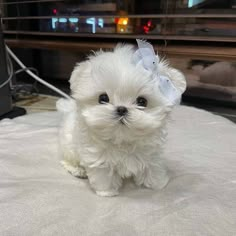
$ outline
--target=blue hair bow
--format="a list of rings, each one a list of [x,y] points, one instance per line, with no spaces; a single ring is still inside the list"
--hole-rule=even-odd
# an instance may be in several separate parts
[[[133,60],[136,65],[142,65],[143,68],[151,72],[154,79],[158,80],[158,82],[159,88],[161,92],[168,100],[170,102],[174,105],[174,104],[178,104],[180,102],[181,94],[175,86],[169,77],[164,75],[160,75],[158,71],[158,65],[160,61],[158,55],[156,55],[153,46],[149,43],[145,41],[137,39],[138,48],[135,52],[133,56]]]

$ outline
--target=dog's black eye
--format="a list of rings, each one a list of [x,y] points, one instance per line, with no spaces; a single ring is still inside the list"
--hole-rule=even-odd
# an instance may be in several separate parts
[[[136,102],[138,106],[147,107],[147,99],[143,97],[138,97],[136,100]]]
[[[104,104],[109,102],[109,98],[107,94],[105,93],[103,94],[102,94],[99,96],[98,101],[100,104]]]

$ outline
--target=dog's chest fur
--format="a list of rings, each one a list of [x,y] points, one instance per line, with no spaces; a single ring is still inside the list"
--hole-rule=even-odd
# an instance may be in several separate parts
[[[140,172],[142,172],[157,158],[158,158],[161,151],[161,147],[159,144],[155,143],[146,144],[145,146],[137,144],[129,144],[115,145],[106,143],[106,145],[97,145],[91,144],[90,148],[82,147],[81,146],[82,150],[80,150],[80,157],[82,165],[86,166],[95,167],[108,167],[119,174],[121,177],[125,178],[130,177],[136,175]],[[155,144],[155,148],[153,147]]]

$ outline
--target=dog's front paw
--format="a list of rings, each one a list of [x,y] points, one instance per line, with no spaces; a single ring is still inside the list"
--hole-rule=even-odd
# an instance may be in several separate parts
[[[82,178],[83,179],[87,178],[87,175],[86,170],[82,167],[78,165],[74,166],[76,165],[71,165],[73,164],[67,161],[61,161],[61,163],[63,166],[69,173],[78,178]]]
[[[111,197],[115,196],[119,194],[119,192],[114,190],[109,190],[111,191],[96,191],[96,194],[103,197]]]

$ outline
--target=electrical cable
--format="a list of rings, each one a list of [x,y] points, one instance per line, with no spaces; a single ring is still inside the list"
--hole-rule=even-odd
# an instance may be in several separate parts
[[[28,69],[32,71],[35,72],[35,73],[38,77],[39,73],[38,70],[36,68],[32,67],[28,67],[25,69],[20,69],[14,72],[14,75],[16,75],[23,72],[26,72],[27,68]],[[37,94],[39,93],[37,87],[37,80],[33,80],[35,81],[32,85],[33,89],[35,90]],[[17,85],[18,88],[21,87],[27,86],[25,85],[21,86]]]
[[[13,88],[12,79],[14,75],[14,70],[12,62],[10,56],[9,57],[8,53],[6,53],[7,61],[7,65],[8,75],[11,75],[12,72],[13,74],[9,82],[10,88],[12,89]]]
[[[12,89],[15,92],[13,92],[15,96],[19,93],[23,94],[22,93],[22,92],[24,93],[30,90],[28,89],[31,88],[30,91],[31,94],[33,94],[33,90],[37,93],[35,94],[39,94],[39,92],[37,86],[37,80],[34,80],[34,83],[32,85],[26,84],[18,84],[14,85]],[[16,75],[20,73],[24,72],[28,69],[34,72],[38,76],[39,74],[37,69],[33,67],[27,67],[27,69],[20,69],[14,72],[14,75]],[[15,98],[16,100],[16,97]]]
[[[13,74],[13,72],[6,81],[4,81],[0,86],[0,90],[2,88],[11,81]]]
[[[54,86],[45,81],[39,77],[27,68],[17,57],[7,45],[6,44],[6,49],[9,54],[21,68],[25,70],[27,74],[28,74],[36,80],[42,84],[46,86],[59,94],[64,97],[68,99],[73,99],[70,96],[65,93]],[[13,76],[13,72],[11,76],[10,75],[7,81],[9,82],[10,81],[12,76]],[[6,82],[5,80],[4,85]],[[1,88],[2,84],[0,87]]]
[[[26,67],[28,68],[20,69],[14,72],[15,75],[21,73],[21,72],[25,72],[27,69],[31,71],[33,71],[37,74],[35,75],[38,75],[38,70],[36,68],[32,67]]]
[[[13,67],[12,63],[9,57],[10,56],[7,56],[8,66],[7,70],[8,70],[9,75],[8,79],[1,84],[0,87],[1,89],[3,87],[10,82],[14,74]]]
[[[14,86],[12,83],[13,76],[22,72],[24,72],[27,70],[25,69],[20,69],[14,72],[13,66],[12,62],[8,53],[6,51],[7,67],[8,75],[9,75],[8,79],[1,84],[0,87],[0,88],[4,87],[7,83],[10,83],[10,86],[11,90],[16,92],[16,91],[20,89],[23,89],[28,86],[26,84]],[[27,69],[28,69],[35,72],[37,76],[39,74],[37,69],[32,67],[27,67]],[[38,90],[36,86],[38,81],[34,80],[35,82],[33,84],[33,88],[38,94]]]

